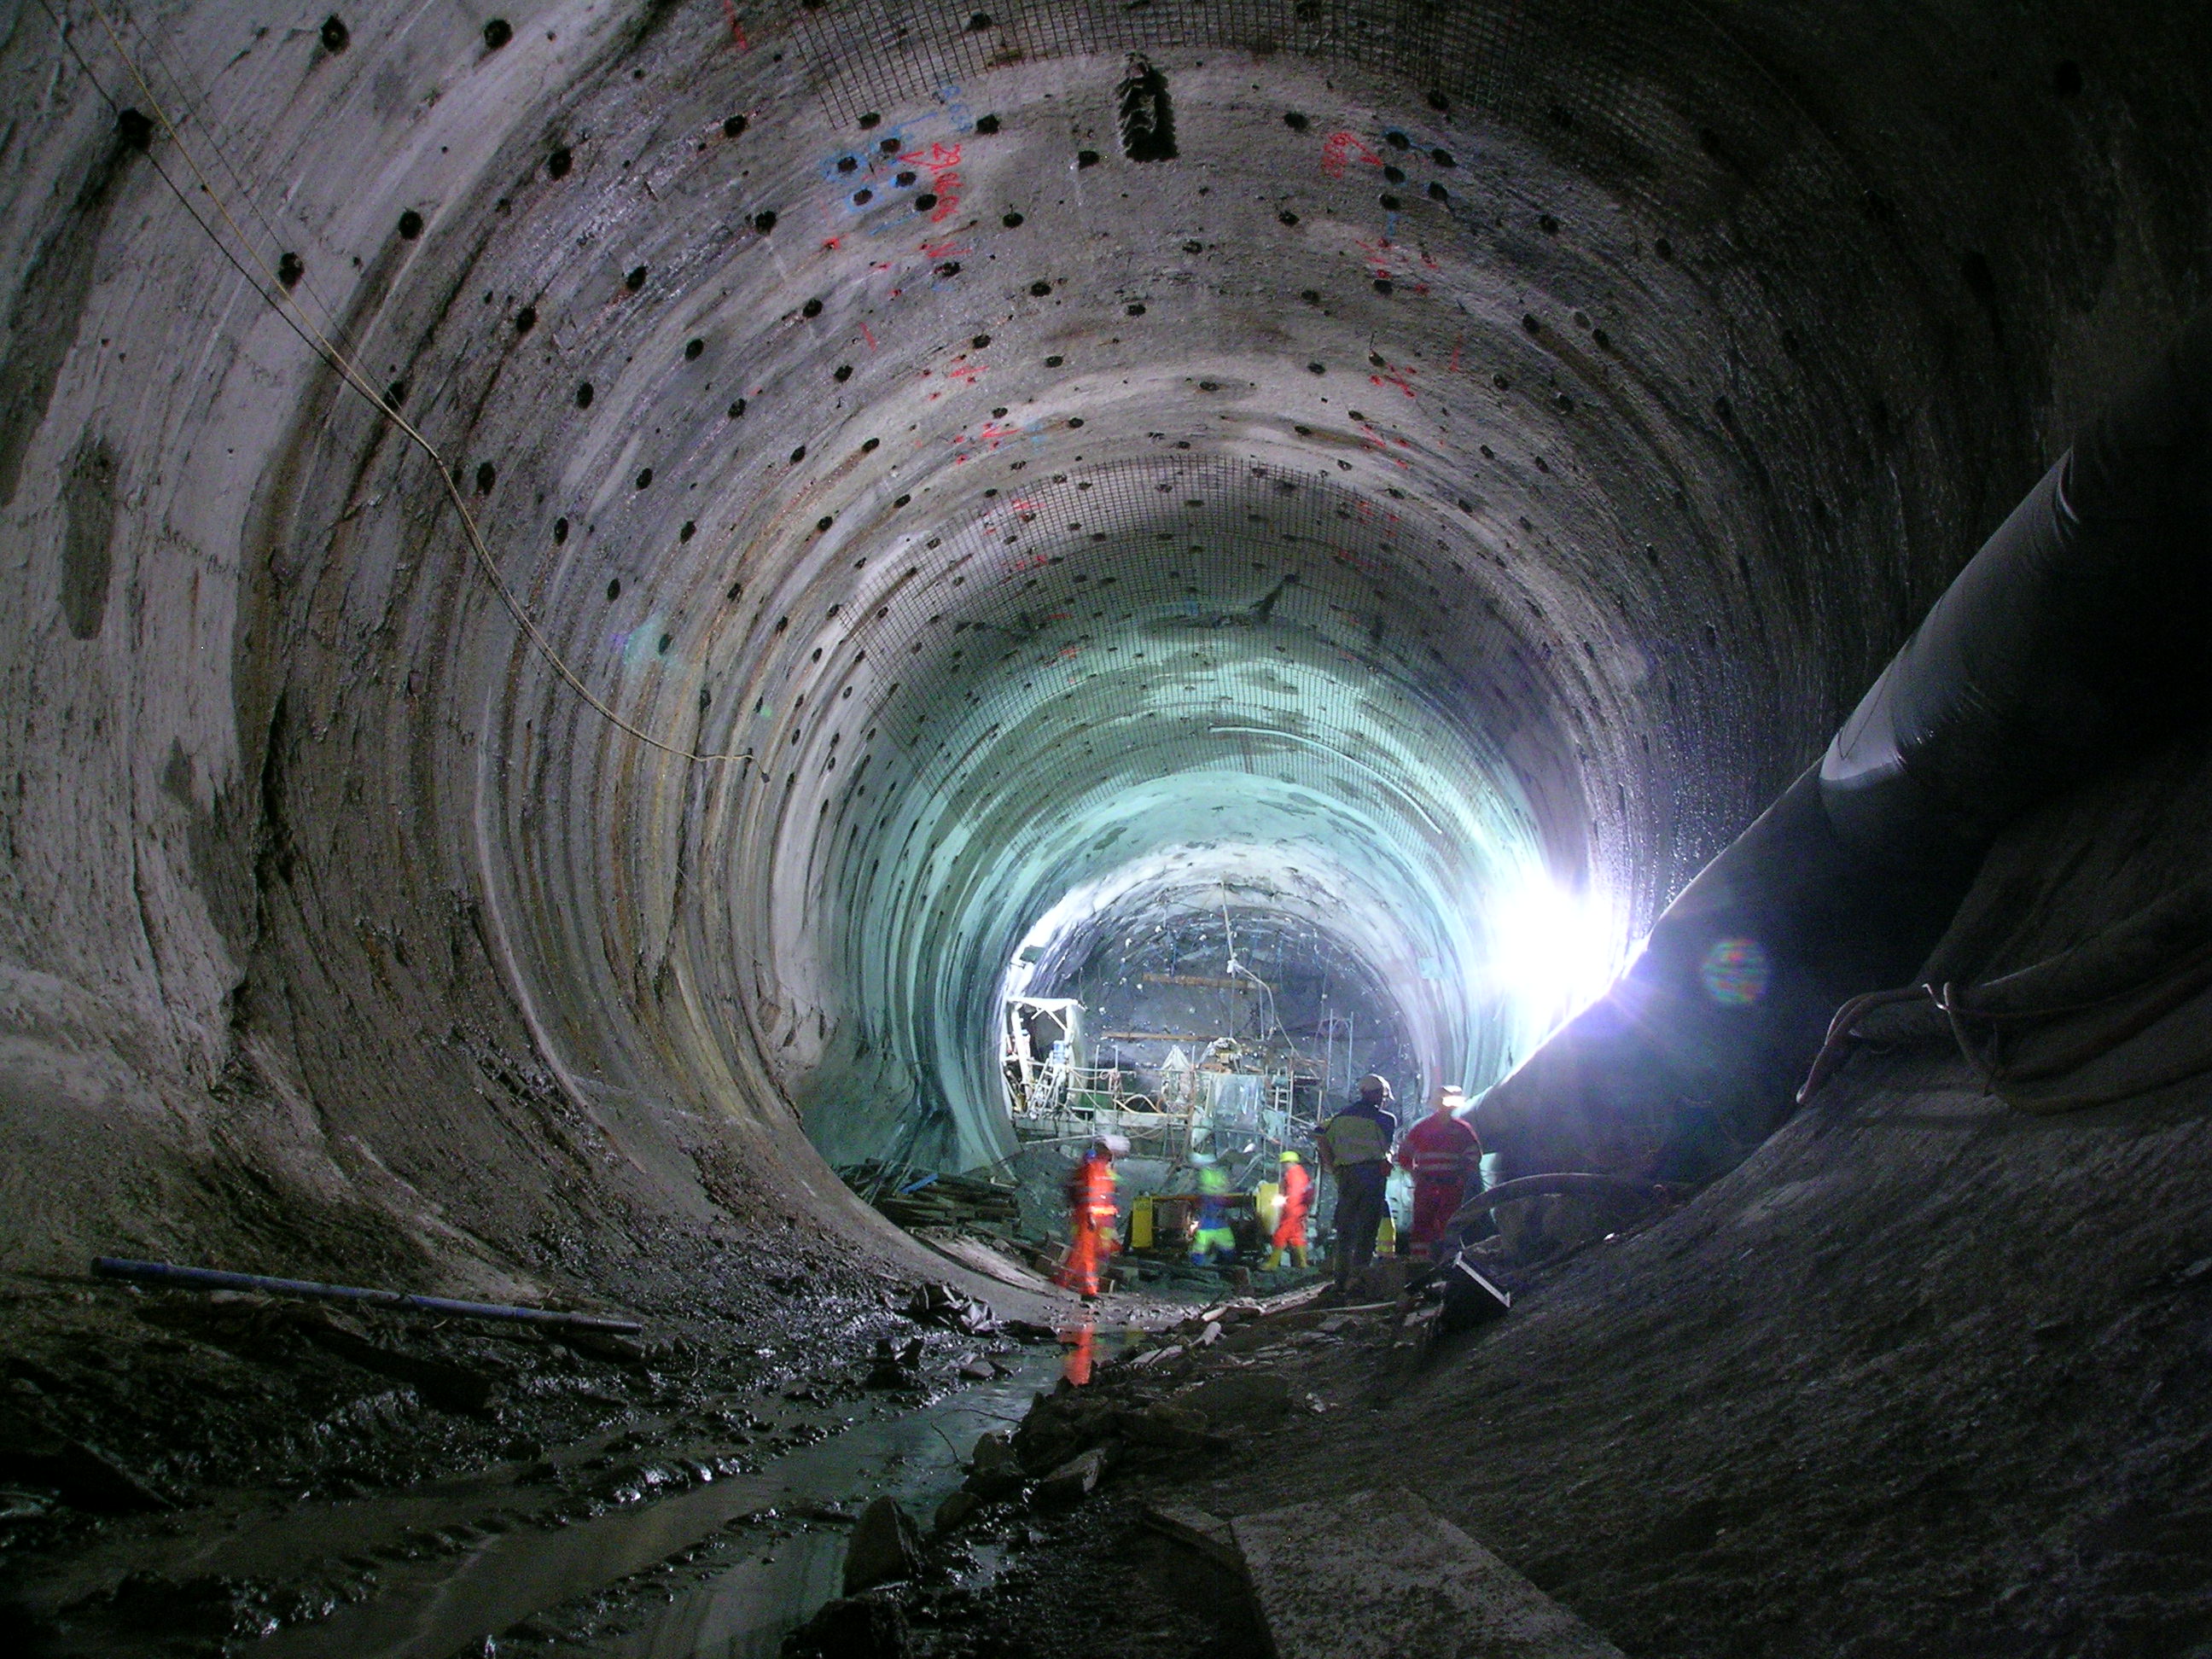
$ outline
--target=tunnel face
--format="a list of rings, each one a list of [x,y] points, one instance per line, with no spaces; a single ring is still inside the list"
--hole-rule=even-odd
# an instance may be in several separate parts
[[[2005,256],[2048,179],[2096,174],[2053,40],[2023,33],[1957,92],[1982,113],[1977,142],[2051,160],[2001,188],[1923,152],[1929,125],[1899,77],[1947,27],[1942,17],[1776,16],[1741,39],[1686,4],[1556,6],[1032,6],[1003,15],[871,3],[770,11],[543,6],[494,43],[477,20],[379,9],[267,38],[216,7],[79,42],[90,77],[44,118],[9,366],[7,488],[53,534],[31,692],[115,720],[102,769],[24,740],[23,801],[51,784],[143,842],[135,878],[74,896],[57,854],[27,946],[125,1025],[140,1113],[243,1064],[270,1100],[296,1086],[430,1185],[477,1192],[544,1148],[700,1200],[669,1114],[777,1139],[793,1114],[833,1162],[906,1143],[955,1168],[1000,1151],[997,1003],[1025,940],[1074,969],[1100,944],[1226,910],[1305,933],[1366,976],[1400,1024],[1418,1081],[1486,1085],[1602,981],[1673,892],[1799,769],[2039,458],[2039,422],[2094,391],[2077,316],[2126,289],[2125,329],[2160,313],[2159,258],[2053,219],[2054,282],[2028,294]],[[307,349],[295,327],[325,332],[439,452],[515,608],[477,568],[437,470]],[[201,168],[230,214],[202,229],[178,205]],[[132,132],[115,106],[196,118]],[[252,1133],[297,1133],[275,1105]]]

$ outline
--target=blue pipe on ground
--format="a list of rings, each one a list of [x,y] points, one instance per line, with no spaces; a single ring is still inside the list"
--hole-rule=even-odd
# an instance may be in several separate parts
[[[94,1276],[196,1289],[245,1291],[314,1299],[356,1302],[396,1310],[514,1322],[632,1336],[642,1330],[640,1322],[512,1305],[477,1303],[362,1287],[347,1286],[104,1256],[92,1261]]]

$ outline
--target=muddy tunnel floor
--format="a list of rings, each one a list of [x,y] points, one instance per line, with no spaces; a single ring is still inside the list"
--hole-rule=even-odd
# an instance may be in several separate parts
[[[9,1305],[10,1422],[43,1426],[46,1462],[15,1462],[4,1534],[9,1615],[27,1652],[58,1654],[927,1656],[1255,1654],[1262,1632],[1240,1572],[1161,1515],[1237,1519],[1362,1488],[1412,1488],[1632,1656],[2186,1656],[2212,1652],[2212,1225],[2189,1175],[2207,1129],[2193,1100],[2032,1123],[1963,1085],[1955,1063],[1901,1056],[1873,1064],[1693,1202],[1607,1231],[1476,1247],[1515,1306],[1498,1322],[1455,1332],[1398,1261],[1339,1294],[1319,1285],[1202,1308],[1115,1295],[1094,1307],[1088,1383],[1071,1383],[1079,1336],[1011,1318],[980,1334],[907,1316],[908,1285],[823,1298],[813,1326],[787,1320],[775,1350],[724,1331],[556,1341],[287,1304],[14,1280]],[[919,1534],[878,1585],[844,1597],[854,1525],[883,1497],[898,1502]],[[418,1369],[408,1382],[364,1376],[362,1342]],[[492,1401],[431,1401],[465,1374],[495,1382]]]
[[[1057,1376],[1060,1348],[1046,1328],[1023,1326],[1031,1342],[912,1322],[890,1289],[841,1294],[829,1285],[773,1323],[774,1340],[699,1325],[636,1340],[588,1332],[556,1334],[243,1296],[40,1284],[19,1279],[9,1286],[3,1458],[6,1620],[21,1650],[59,1654],[477,1652],[484,1635],[524,1630],[596,1653],[773,1650],[793,1613],[836,1585],[842,1526],[878,1490],[930,1505],[958,1481],[954,1449],[1028,1404],[1024,1382]],[[896,1334],[905,1358],[896,1393],[866,1387],[875,1340]],[[662,1630],[672,1573],[695,1589],[672,1630]]]

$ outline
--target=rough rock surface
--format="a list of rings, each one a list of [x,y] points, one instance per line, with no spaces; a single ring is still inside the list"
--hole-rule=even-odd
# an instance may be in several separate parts
[[[1231,1527],[1275,1659],[1623,1659],[1620,1650],[1401,1487],[1324,1498],[1237,1519]]]
[[[912,1577],[920,1559],[920,1536],[913,1521],[894,1498],[885,1497],[876,1499],[863,1511],[853,1531],[842,1573],[844,1593],[849,1597],[887,1582]]]

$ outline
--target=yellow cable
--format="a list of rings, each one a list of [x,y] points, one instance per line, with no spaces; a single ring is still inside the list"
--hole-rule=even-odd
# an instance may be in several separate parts
[[[586,685],[520,603],[493,560],[447,461],[426,436],[390,407],[349,360],[320,330],[269,267],[211,184],[134,58],[125,47],[99,0],[92,0],[92,10],[178,153],[182,155],[202,191],[266,281],[262,297],[289,313],[315,352],[383,417],[398,429],[430,460],[464,526],[466,542],[477,565],[527,638],[580,699],[614,726],[653,748],[677,757],[698,763],[752,759],[751,750],[704,754],[665,742],[623,719]]]

